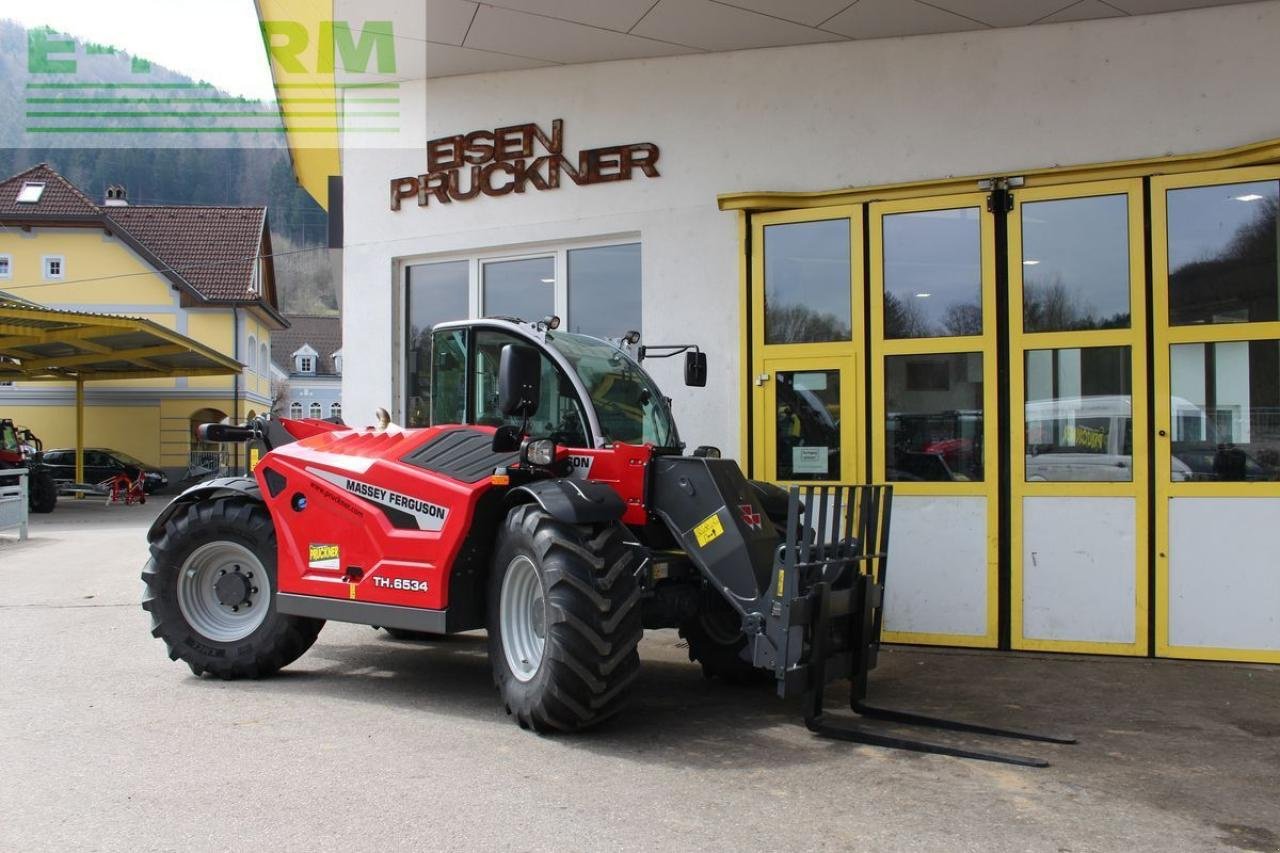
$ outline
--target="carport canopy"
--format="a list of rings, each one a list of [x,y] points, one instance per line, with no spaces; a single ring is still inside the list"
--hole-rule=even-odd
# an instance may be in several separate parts
[[[0,292],[0,382],[74,382],[76,391],[76,480],[83,483],[84,409],[84,383],[94,381],[234,375],[241,372],[242,364],[192,339],[147,319],[47,308]]]

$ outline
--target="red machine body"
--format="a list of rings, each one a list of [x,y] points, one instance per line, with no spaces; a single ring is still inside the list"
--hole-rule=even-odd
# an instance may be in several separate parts
[[[473,523],[484,502],[498,508],[510,484],[489,475],[470,483],[403,461],[454,427],[379,430],[346,428],[325,424],[333,429],[306,429],[310,437],[278,447],[263,458],[254,471],[266,503],[277,524],[277,592],[437,610],[449,608],[452,577],[471,531],[490,529]],[[624,523],[642,525],[648,520],[644,504],[645,479],[653,448],[621,444],[605,449],[558,449],[557,459],[573,477],[610,484],[627,505]],[[474,426],[463,429],[492,436],[492,427]],[[303,431],[297,421],[281,423],[293,434]]]

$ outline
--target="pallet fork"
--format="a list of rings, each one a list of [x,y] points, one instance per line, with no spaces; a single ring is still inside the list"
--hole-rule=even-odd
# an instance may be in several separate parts
[[[875,667],[882,626],[892,485],[794,487],[790,488],[786,536],[775,557],[773,609],[757,637],[757,665],[771,657],[781,697],[804,693],[806,727],[819,736],[876,746],[1032,767],[1049,766],[1045,759],[959,747],[887,734],[859,725],[858,717],[906,725],[1056,744],[1075,744],[1076,738],[1029,733],[877,707],[866,703],[869,671]],[[825,685],[840,678],[850,679],[850,706],[856,717],[834,720],[824,705]]]

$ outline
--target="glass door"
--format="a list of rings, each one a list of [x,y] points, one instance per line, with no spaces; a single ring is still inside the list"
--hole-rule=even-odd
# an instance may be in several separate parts
[[[862,221],[859,207],[834,207],[817,210],[770,213],[753,216],[752,372],[753,474],[756,478],[784,483],[841,482],[860,482],[863,424],[858,411],[862,385],[857,367],[863,343],[861,270]]]
[[[1273,166],[1155,178],[1151,180],[1156,402],[1156,652],[1166,656],[1280,663],[1280,585],[1275,560],[1280,549],[1280,313],[1279,227],[1280,169]]]
[[[1147,653],[1148,467],[1142,181],[1126,180],[1016,190],[1009,218],[1010,437],[1011,447],[1011,646],[1020,649],[1139,655]]]
[[[994,224],[983,192],[870,204],[872,481],[893,483],[895,490],[884,629],[885,641],[995,647],[998,639],[998,462]]]

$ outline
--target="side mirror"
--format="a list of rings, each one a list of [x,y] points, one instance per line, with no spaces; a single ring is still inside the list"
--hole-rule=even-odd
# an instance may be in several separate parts
[[[523,438],[519,426],[504,425],[497,428],[492,439],[491,450],[495,453],[514,453],[521,449]]]
[[[685,363],[685,385],[692,387],[705,387],[707,379],[707,358],[705,353],[694,351],[686,352]]]
[[[505,344],[501,351],[498,376],[498,397],[499,409],[504,416],[517,416],[524,419],[532,418],[539,406],[541,369],[539,352],[532,347],[516,344]]]

